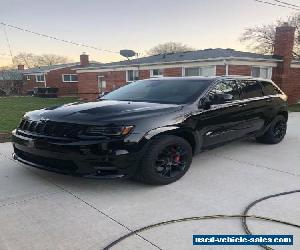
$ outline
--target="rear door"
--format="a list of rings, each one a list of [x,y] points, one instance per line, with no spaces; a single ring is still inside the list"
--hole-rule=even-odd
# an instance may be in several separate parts
[[[238,80],[237,82],[241,91],[241,101],[243,104],[243,118],[244,122],[242,128],[244,135],[250,134],[258,131],[263,128],[265,123],[266,117],[266,109],[267,107],[266,102],[266,98],[263,94],[262,88],[260,82],[256,80]]]
[[[265,97],[265,103],[266,107],[265,112],[265,116],[267,123],[270,123],[282,107],[283,106],[285,106],[283,102],[282,101],[282,94],[283,94],[280,89],[271,82],[269,81],[260,81],[261,85],[263,89],[263,93]],[[285,108],[286,107],[282,108],[285,109]]]

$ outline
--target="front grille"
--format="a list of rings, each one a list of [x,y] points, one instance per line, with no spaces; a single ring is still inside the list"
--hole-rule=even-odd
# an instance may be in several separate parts
[[[33,121],[25,119],[23,119],[20,124],[18,128],[19,129],[23,131],[29,132],[34,134],[46,136],[60,137],[69,138],[76,138],[85,130],[85,126],[83,125],[66,123],[50,121],[43,121],[45,120],[37,121]]]
[[[52,170],[55,171],[63,173],[72,173],[76,171],[77,170],[77,166],[71,161],[54,159],[46,157],[34,155],[20,150],[15,148],[15,152],[17,156],[24,160],[44,167]]]

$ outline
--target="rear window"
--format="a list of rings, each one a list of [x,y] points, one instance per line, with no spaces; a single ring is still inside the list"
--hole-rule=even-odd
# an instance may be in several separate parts
[[[261,86],[259,82],[251,80],[244,80],[239,82],[239,85],[242,92],[242,99],[246,99],[258,97],[262,97],[263,95]]]
[[[281,94],[280,90],[270,82],[264,81],[262,81],[261,84],[263,88],[263,92],[265,96],[272,95],[274,95]]]

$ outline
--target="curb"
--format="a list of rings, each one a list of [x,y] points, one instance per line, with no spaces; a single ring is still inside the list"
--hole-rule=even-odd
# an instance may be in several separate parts
[[[0,132],[0,143],[7,142],[9,142],[11,139],[11,133],[7,132],[7,133]]]

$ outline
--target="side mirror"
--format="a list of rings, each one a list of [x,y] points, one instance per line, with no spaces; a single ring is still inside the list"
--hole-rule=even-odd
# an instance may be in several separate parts
[[[201,108],[206,110],[210,109],[210,108],[212,104],[212,102],[209,96],[208,96],[204,97],[204,98],[200,100],[198,107],[199,109]]]
[[[222,93],[218,94],[215,94],[212,99],[213,104],[223,104],[229,102],[233,100],[233,96],[231,94],[227,94]]]
[[[210,109],[211,105],[224,104],[233,100],[233,95],[229,94],[219,93],[221,94],[215,94],[211,96],[207,96],[204,98],[200,100],[198,107],[206,110]]]

